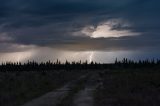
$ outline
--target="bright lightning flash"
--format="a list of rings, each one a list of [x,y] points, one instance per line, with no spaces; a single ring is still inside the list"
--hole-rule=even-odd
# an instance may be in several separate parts
[[[89,58],[89,59],[90,64],[93,60],[93,58],[94,52],[91,52]]]

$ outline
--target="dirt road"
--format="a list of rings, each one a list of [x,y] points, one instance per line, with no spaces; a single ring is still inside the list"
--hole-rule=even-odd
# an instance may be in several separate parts
[[[27,103],[21,106],[93,106],[93,93],[95,89],[97,84],[96,83],[95,77],[96,74],[91,73],[93,74],[87,74],[78,78],[78,80],[73,81],[67,84],[61,88],[58,89],[48,93]],[[62,105],[62,102],[66,100],[64,99],[68,100],[67,103]],[[75,92],[72,91],[76,89],[78,90]],[[77,86],[78,88],[78,89],[76,88]]]

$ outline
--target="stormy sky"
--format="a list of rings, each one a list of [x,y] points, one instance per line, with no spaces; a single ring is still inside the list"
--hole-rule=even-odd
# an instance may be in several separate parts
[[[0,62],[5,61],[25,61],[29,60],[44,61],[50,60],[55,61],[56,59],[73,61],[84,60],[102,62],[113,62],[116,58],[121,59],[125,57],[135,60],[141,59],[160,58],[160,13],[160,0],[0,0]]]

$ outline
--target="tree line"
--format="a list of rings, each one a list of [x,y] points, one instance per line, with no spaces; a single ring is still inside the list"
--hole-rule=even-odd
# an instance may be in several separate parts
[[[28,61],[27,63],[15,62],[3,62],[0,66],[0,71],[44,71],[61,70],[77,70],[90,69],[94,70],[99,69],[105,69],[128,68],[151,68],[156,67],[160,68],[160,60],[158,59],[154,60],[156,59],[148,60],[150,59],[136,61],[130,60],[126,58],[123,58],[125,59],[119,61],[119,60],[116,59],[114,63],[103,63],[91,62],[86,61],[84,62],[79,61],[77,62],[74,61],[72,62],[67,61],[63,63],[62,62],[58,60],[56,62],[46,61],[48,62],[43,62],[39,63],[34,61]]]

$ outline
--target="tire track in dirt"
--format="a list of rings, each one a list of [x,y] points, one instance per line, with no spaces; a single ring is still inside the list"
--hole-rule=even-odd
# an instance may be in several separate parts
[[[87,74],[82,76],[76,80],[72,81],[61,88],[58,89],[48,93],[44,95],[29,102],[21,106],[56,106],[60,103],[61,103],[62,100],[69,95],[73,88],[76,84],[78,82],[84,79],[89,75]]]
[[[96,91],[96,88],[98,85],[97,79],[98,77],[96,73],[93,73],[88,79],[85,84],[84,89],[81,90],[75,95],[73,103],[73,106],[93,106],[94,104],[93,105],[94,101],[94,94],[93,96],[95,89]]]

